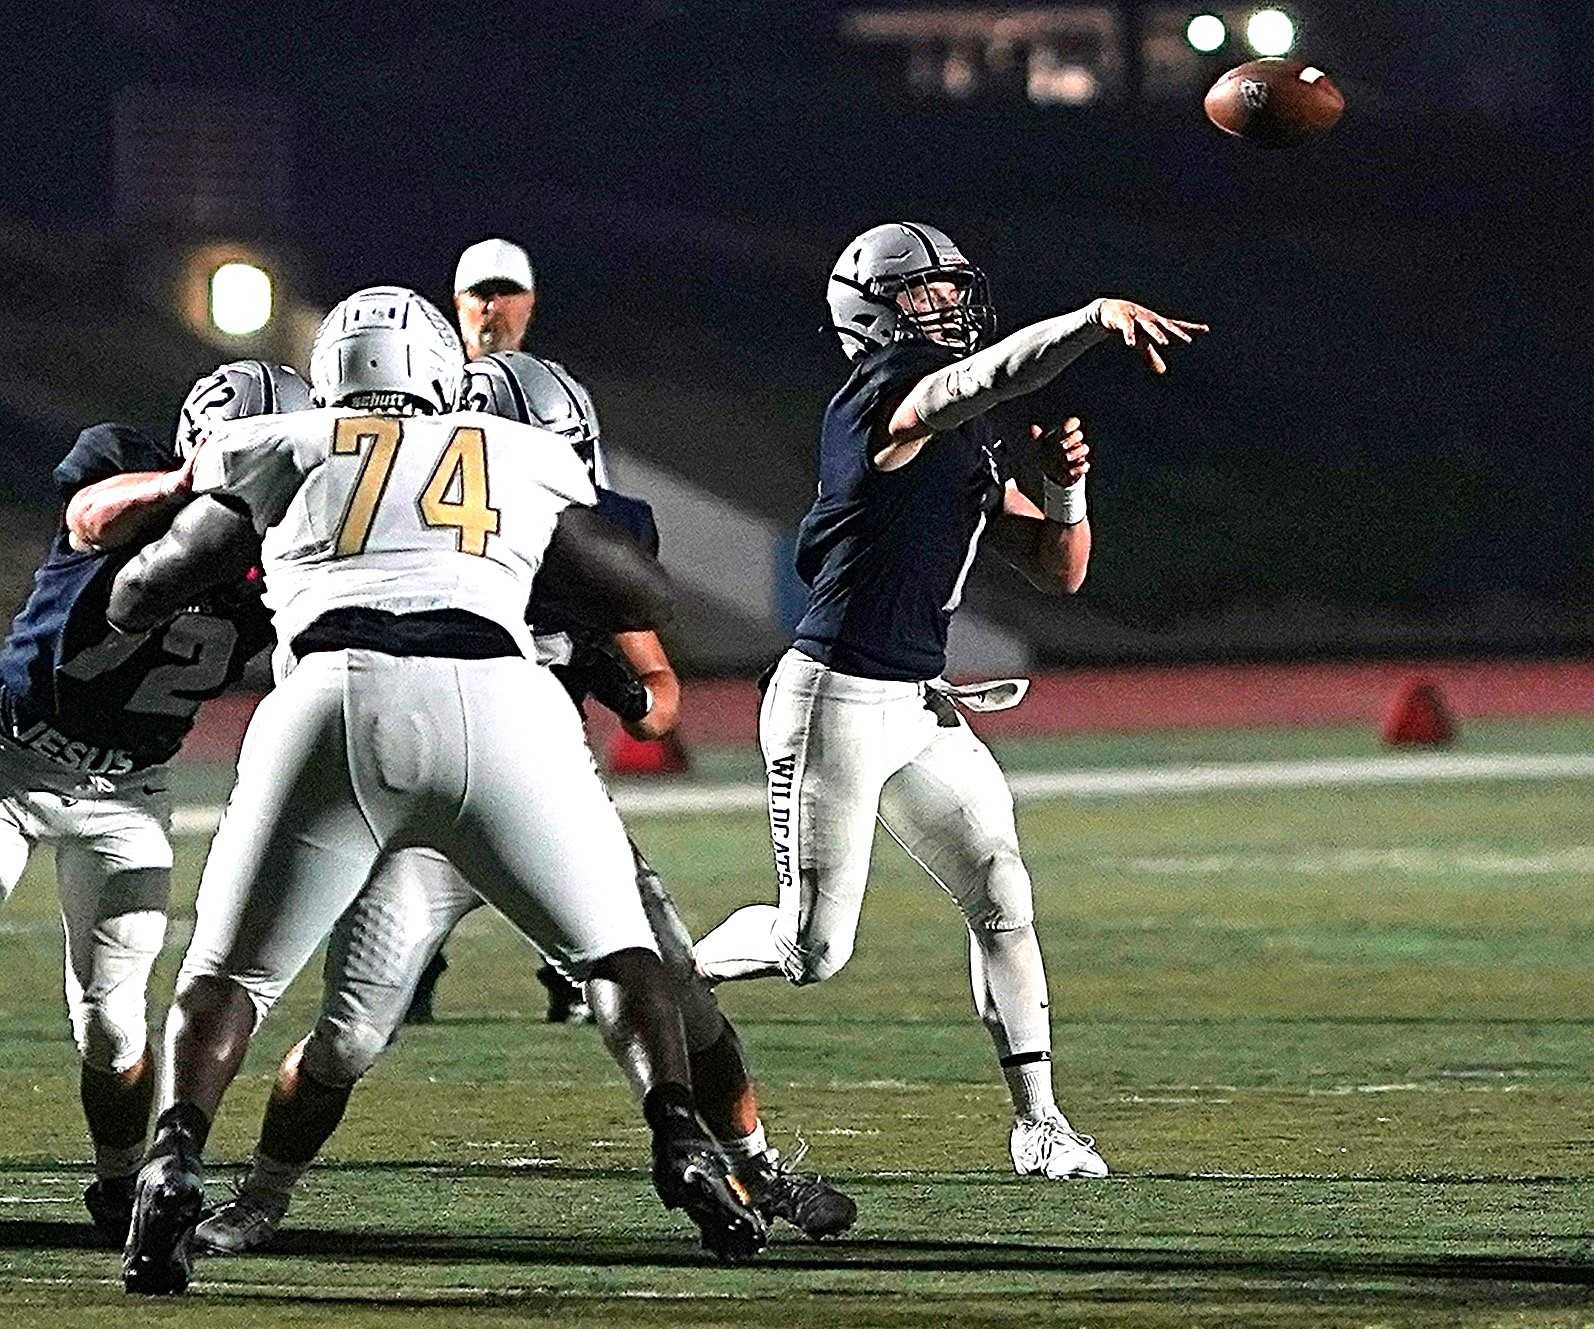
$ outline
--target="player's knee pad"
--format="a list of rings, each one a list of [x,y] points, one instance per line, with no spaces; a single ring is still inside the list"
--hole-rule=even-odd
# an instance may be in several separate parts
[[[99,1071],[118,1075],[136,1065],[143,1056],[147,1046],[146,1011],[143,985],[124,984],[92,996],[82,996],[70,1003],[70,1016],[77,1048],[84,1064]]]
[[[94,1069],[119,1073],[137,1064],[147,1046],[146,995],[149,976],[158,957],[165,934],[165,915],[155,910],[136,910],[100,920],[89,937],[69,930],[65,992],[76,1045],[84,1062]]]
[[[1030,926],[1034,919],[1033,889],[1030,877],[1016,848],[1004,847],[986,856],[967,891],[957,899],[971,928],[978,932],[1009,932]]]
[[[302,1062],[305,1073],[320,1084],[335,1087],[352,1085],[369,1072],[390,1042],[391,1032],[362,1019],[322,1014],[304,1046]]]

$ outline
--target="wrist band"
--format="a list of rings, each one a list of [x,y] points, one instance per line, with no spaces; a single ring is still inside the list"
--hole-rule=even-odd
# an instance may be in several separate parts
[[[1049,477],[1043,477],[1043,510],[1047,519],[1069,526],[1075,525],[1085,520],[1087,513],[1085,486],[1087,478],[1082,477],[1068,486],[1059,485]]]

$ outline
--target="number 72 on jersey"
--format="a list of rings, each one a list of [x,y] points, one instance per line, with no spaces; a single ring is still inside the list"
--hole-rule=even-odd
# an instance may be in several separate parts
[[[479,427],[463,426],[454,429],[428,478],[414,499],[421,522],[429,528],[451,528],[456,532],[458,552],[485,556],[488,536],[500,532],[500,510],[490,505],[485,433]],[[388,489],[402,437],[404,420],[392,416],[347,417],[338,421],[332,447],[333,456],[361,456],[361,465],[338,528],[334,554],[342,558],[364,552]]]

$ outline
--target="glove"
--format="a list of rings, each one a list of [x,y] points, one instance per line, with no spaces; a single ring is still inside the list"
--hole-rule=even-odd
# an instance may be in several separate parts
[[[652,708],[652,696],[627,663],[604,644],[594,641],[582,641],[574,645],[569,668],[574,672],[579,671],[591,696],[614,713],[623,723],[635,723],[645,717]]]

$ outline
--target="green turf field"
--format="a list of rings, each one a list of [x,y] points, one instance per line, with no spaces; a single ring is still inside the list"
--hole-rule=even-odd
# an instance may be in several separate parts
[[[1027,804],[1019,813],[1050,965],[1061,1098],[1078,1126],[1096,1134],[1117,1175],[1105,1183],[1025,1184],[1008,1175],[1004,1094],[967,994],[964,944],[956,912],[890,843],[882,843],[854,964],[820,989],[751,984],[724,993],[760,1072],[776,1142],[809,1139],[809,1163],[846,1181],[862,1206],[853,1239],[819,1249],[783,1231],[758,1265],[724,1271],[696,1252],[687,1230],[657,1209],[643,1173],[645,1137],[590,1029],[545,1028],[525,951],[501,925],[474,915],[453,947],[436,1026],[411,1032],[361,1090],[324,1166],[314,1172],[275,1254],[207,1261],[187,1302],[138,1305],[137,1324],[242,1325],[464,1323],[731,1325],[1594,1325],[1594,779],[1246,792]],[[78,1197],[88,1173],[60,986],[47,855],[40,855],[0,924],[0,1326],[130,1323],[112,1252],[94,1249]],[[633,826],[698,930],[771,886],[760,820],[741,814],[638,819]],[[1365,733],[1148,735],[1027,745],[1005,754],[1015,768],[1349,756],[1375,751]],[[272,1064],[305,1029],[317,995],[312,975],[268,1023],[212,1138],[218,1188],[251,1145]],[[1472,727],[1467,751],[1594,752],[1594,723]],[[180,917],[154,993],[168,995],[203,841],[180,844]],[[191,771],[182,787],[191,802],[221,798],[216,773]],[[747,757],[723,753],[705,765],[725,779],[747,773]]]

